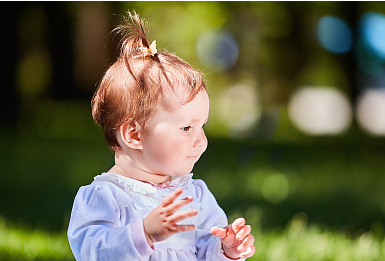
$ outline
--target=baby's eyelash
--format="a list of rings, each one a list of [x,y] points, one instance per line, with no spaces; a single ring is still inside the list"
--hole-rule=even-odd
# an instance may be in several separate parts
[[[188,125],[190,126],[186,126],[179,129],[183,130],[185,132],[187,132],[191,130],[192,126]],[[205,128],[207,125],[207,123],[206,123],[202,125],[202,128]]]
[[[186,132],[190,130],[191,128],[191,126],[185,126],[187,127],[182,127],[181,129]]]

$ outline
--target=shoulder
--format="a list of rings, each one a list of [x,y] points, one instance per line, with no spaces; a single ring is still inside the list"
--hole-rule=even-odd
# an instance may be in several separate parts
[[[194,187],[201,190],[208,190],[208,188],[205,182],[201,179],[192,179],[192,182],[191,182]]]
[[[199,200],[201,200],[206,197],[214,197],[206,184],[203,180],[199,179],[192,179],[192,181],[191,183],[195,191],[196,195]]]
[[[75,198],[75,202],[76,202],[90,206],[99,206],[102,204],[106,204],[115,207],[128,204],[129,199],[128,195],[120,188],[114,184],[110,182],[104,181],[93,181],[91,184],[80,187]]]
[[[103,181],[93,181],[91,184],[80,187],[74,201],[71,213],[68,232],[74,237],[78,237],[76,235],[83,228],[88,228],[83,231],[93,231],[98,229],[98,225],[119,227],[122,223],[122,215],[123,211],[130,203],[130,199],[127,194],[124,198],[118,187],[111,183]],[[130,209],[126,211],[132,211]]]
[[[109,182],[101,181],[94,181],[90,184],[86,185],[79,188],[77,195],[79,197],[85,198],[89,198],[93,196],[112,196],[117,193],[119,188],[115,185]]]

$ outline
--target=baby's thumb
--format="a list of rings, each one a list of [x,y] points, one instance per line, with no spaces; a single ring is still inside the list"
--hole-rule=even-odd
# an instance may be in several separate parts
[[[213,227],[212,229],[211,227],[210,233],[213,235],[222,239],[225,237],[226,237],[226,229],[221,228],[217,227]]]

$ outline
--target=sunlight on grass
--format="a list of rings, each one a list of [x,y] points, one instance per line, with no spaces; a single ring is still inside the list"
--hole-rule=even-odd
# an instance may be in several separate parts
[[[287,261],[291,260],[304,261],[376,261],[385,260],[385,241],[383,237],[376,237],[370,232],[366,232],[354,238],[342,233],[325,230],[315,226],[307,226],[307,215],[300,213],[295,216],[284,231],[278,232],[261,232],[258,228],[258,212],[254,208],[244,214],[253,228],[253,233],[256,238],[256,254],[247,260],[254,261]],[[51,234],[43,231],[24,229],[20,227],[11,226],[7,225],[4,221],[0,221],[0,260],[74,260],[70,250],[65,232],[55,234]]]
[[[377,238],[370,232],[366,232],[354,238],[345,234],[322,229],[316,226],[307,226],[307,218],[306,214],[301,213],[296,215],[285,230],[281,232],[271,232],[269,233],[257,231],[253,233],[256,238],[256,252],[254,256],[247,260],[258,261],[287,261],[291,260],[302,261],[375,261],[385,260],[385,241],[383,237]]]
[[[52,234],[44,231],[25,229],[21,227],[10,226],[0,218],[0,260],[74,260],[66,236],[64,232],[55,234]]]

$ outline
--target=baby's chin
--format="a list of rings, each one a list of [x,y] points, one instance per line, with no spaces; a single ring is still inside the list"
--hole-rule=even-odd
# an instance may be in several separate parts
[[[170,166],[168,169],[167,175],[166,172],[164,175],[172,177],[184,176],[190,174],[192,171],[196,162],[199,160],[200,156],[195,156],[191,157],[186,157],[187,160],[184,163],[183,161],[183,165],[178,168],[173,168],[173,170]]]
[[[174,177],[183,176],[190,174],[192,172],[194,165],[192,167],[183,169],[183,170],[170,174],[170,176]]]

